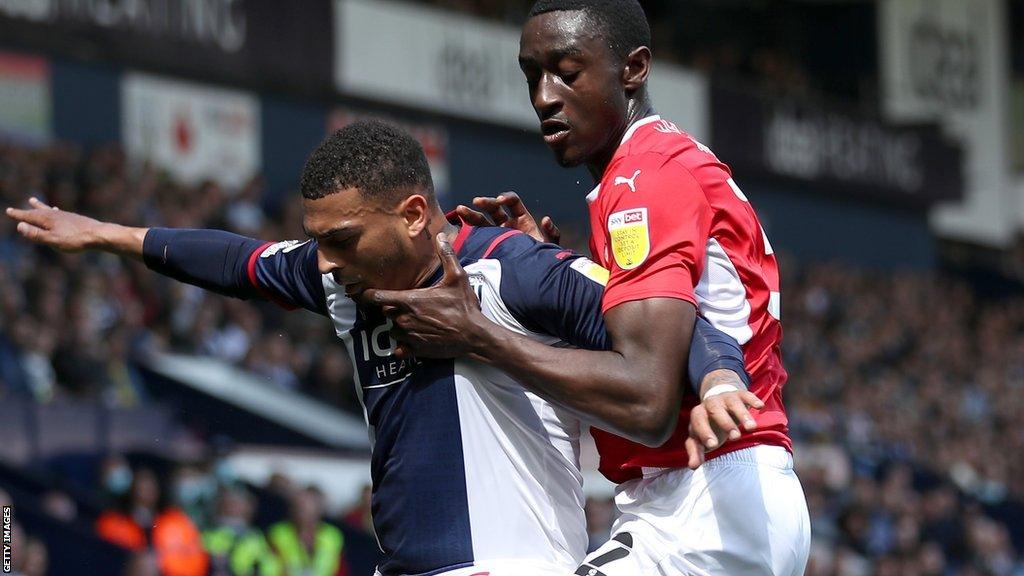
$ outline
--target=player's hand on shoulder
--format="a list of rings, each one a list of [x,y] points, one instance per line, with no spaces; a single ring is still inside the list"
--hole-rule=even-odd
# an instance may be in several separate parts
[[[686,443],[690,468],[697,468],[703,461],[704,452],[716,449],[728,442],[739,439],[744,431],[753,431],[758,425],[748,409],[761,409],[765,405],[757,396],[747,390],[739,376],[730,370],[717,370],[707,375],[701,387],[703,394],[701,403],[692,409],[690,416],[689,437]]]
[[[90,248],[92,243],[96,241],[98,232],[103,223],[93,219],[71,212],[61,211],[56,207],[52,207],[33,197],[29,199],[29,209],[7,208],[6,215],[17,222],[16,230],[26,239],[64,251],[73,252],[80,251]]]
[[[560,231],[549,216],[545,216],[539,224],[531,214],[518,194],[514,192],[506,192],[494,197],[480,197],[474,198],[473,203],[476,209],[461,205],[456,208],[456,212],[465,222],[476,226],[495,225],[515,229],[527,234],[541,242],[558,243],[560,239]]]

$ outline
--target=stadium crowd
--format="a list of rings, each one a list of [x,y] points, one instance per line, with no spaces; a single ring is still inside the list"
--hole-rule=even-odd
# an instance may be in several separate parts
[[[158,349],[214,356],[247,368],[283,388],[307,392],[335,405],[354,408],[348,360],[341,347],[333,344],[330,332],[308,314],[273,314],[275,306],[246,303],[209,295],[198,289],[158,278],[140,263],[97,254],[64,255],[31,247],[15,238],[12,222],[5,218],[0,227],[0,376],[6,389],[26,391],[44,402],[58,395],[101,395],[114,405],[131,406],[146,394],[129,360]],[[262,182],[257,178],[231,196],[211,181],[195,186],[181,186],[145,167],[130,174],[123,154],[115,148],[99,149],[85,155],[71,146],[54,146],[38,150],[0,146],[0,200],[6,205],[22,205],[30,194],[46,198],[56,206],[108,220],[138,225],[194,228],[215,227],[263,238],[303,238],[298,203],[290,203],[279,218],[268,218],[260,204]]]
[[[1013,421],[1024,409],[1024,297],[982,301],[963,279],[922,272],[870,272],[842,266],[783,261],[785,356],[790,376],[787,397],[800,474],[811,510],[814,541],[809,575],[1023,574],[1021,519],[1007,523],[998,509],[1024,499],[1024,433]],[[216,357],[240,365],[288,390],[305,393],[346,409],[356,410],[349,363],[328,329],[305,312],[285,314],[274,306],[233,301],[157,277],[140,263],[99,255],[61,255],[18,240],[9,219],[0,219],[0,395],[29,395],[42,404],[61,396],[99,398],[113,405],[129,406],[147,401],[146,386],[133,361],[153,350],[163,349]],[[132,167],[116,147],[87,151],[57,143],[39,150],[0,144],[0,204],[21,205],[33,194],[61,208],[133,225],[222,228],[267,239],[302,238],[298,202],[286,202],[279,214],[263,208],[263,184],[258,178],[236,192],[208,182],[192,186],[178,185],[150,167]],[[215,461],[204,470],[182,465],[174,469],[167,489],[154,480],[152,470],[114,457],[104,460],[95,483],[110,503],[92,526],[102,538],[137,552],[126,574],[165,574],[148,551],[157,536],[139,528],[157,514],[172,514],[180,529],[176,536],[216,555],[229,534],[245,541],[247,569],[273,575],[285,559],[267,551],[315,528],[325,511],[316,490],[290,487],[281,476],[266,488],[244,487],[217,477]],[[45,574],[47,542],[23,534],[19,568],[26,575]],[[611,519],[609,501],[594,500],[588,508],[589,529],[597,544]],[[56,491],[42,499],[47,514],[74,522],[76,501]],[[369,528],[365,498],[335,524]],[[272,501],[279,502],[274,523],[253,524],[253,513]],[[288,520],[314,527],[301,530],[274,527]],[[248,574],[228,561],[221,573]]]
[[[80,505],[68,492],[53,488],[39,498],[39,513],[69,530],[82,529],[92,533],[96,543],[103,542],[123,551],[123,576],[353,576],[348,557],[351,547],[373,548],[369,535],[352,543],[343,533],[359,535],[370,530],[365,523],[368,501],[358,500],[350,511],[328,516],[324,495],[314,486],[299,486],[282,474],[274,474],[265,486],[251,486],[225,474],[223,463],[162,465],[158,460],[136,460],[133,465],[122,455],[110,455],[98,462],[95,476],[88,478],[104,507],[94,514],[88,504]],[[48,547],[58,547],[62,544],[28,535],[17,519],[20,502],[0,487],[0,504],[16,506],[13,528],[13,573],[25,576],[45,576],[50,562]],[[90,564],[91,573],[108,573],[98,566]]]

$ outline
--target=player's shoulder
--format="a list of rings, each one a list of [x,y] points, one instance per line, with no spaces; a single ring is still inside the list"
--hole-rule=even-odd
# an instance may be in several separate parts
[[[714,153],[710,148],[669,120],[653,117],[646,120],[632,133],[627,133],[627,139],[624,143],[622,153],[618,155],[626,164],[633,162],[645,163],[660,162],[662,166],[682,168],[700,178],[722,176],[726,178],[730,176],[729,169]]]
[[[522,260],[535,260],[543,255],[553,262],[560,260],[559,254],[563,252],[567,255],[572,253],[554,244],[543,243],[520,231],[502,227],[490,226],[474,228],[467,238],[461,253],[464,258],[471,260],[495,260],[512,264]]]
[[[697,146],[697,141],[671,121],[656,116],[652,116],[637,122],[630,127],[624,135],[619,156],[635,156],[652,153],[673,156],[687,151]]]
[[[473,261],[491,258],[505,254],[510,246],[514,246],[522,250],[535,240],[517,230],[495,226],[480,226],[478,227],[464,227],[459,236],[464,238],[457,250],[463,260]]]
[[[576,278],[575,274],[579,274],[601,285],[607,281],[607,272],[581,255],[558,245],[539,241],[526,234],[504,228],[482,228],[474,234],[479,242],[471,248],[477,253],[463,252],[464,263],[468,272],[497,272],[503,295],[519,299],[535,301],[543,297],[536,293],[567,277]]]
[[[300,240],[297,239],[274,242],[267,242],[261,245],[254,256],[263,259],[271,259],[277,257],[304,257],[309,255],[310,253],[315,254],[317,249],[317,244],[315,240],[310,239]]]

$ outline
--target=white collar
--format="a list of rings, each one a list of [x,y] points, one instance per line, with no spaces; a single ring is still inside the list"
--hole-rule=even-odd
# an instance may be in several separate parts
[[[630,126],[624,135],[620,143],[620,146],[630,139],[636,131],[641,127],[661,120],[660,115],[655,114],[636,121]]]

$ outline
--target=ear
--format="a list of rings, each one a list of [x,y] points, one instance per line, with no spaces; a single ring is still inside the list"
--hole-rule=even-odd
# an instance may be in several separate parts
[[[626,91],[631,94],[641,89],[645,86],[650,71],[652,56],[650,49],[644,45],[635,49],[628,55],[622,75],[623,85]]]
[[[398,209],[399,213],[404,220],[410,237],[415,237],[421,234],[427,227],[430,215],[430,203],[426,197],[420,194],[413,194],[408,197],[399,204]]]

